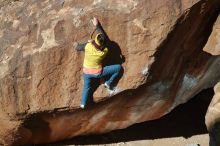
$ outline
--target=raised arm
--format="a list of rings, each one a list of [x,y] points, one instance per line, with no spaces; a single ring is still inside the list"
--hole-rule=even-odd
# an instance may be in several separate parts
[[[92,21],[94,23],[92,24],[96,26],[96,30],[97,32],[102,34],[106,40],[110,40],[109,39],[106,33],[100,23],[97,18],[94,17]]]
[[[108,42],[109,39],[103,28],[97,18],[94,17],[92,20],[93,25],[97,28],[96,29],[97,32],[102,34],[106,41],[107,40]],[[75,43],[73,45],[73,49],[77,50],[78,51],[84,51],[85,49],[85,47],[87,43],[81,43],[83,44]]]

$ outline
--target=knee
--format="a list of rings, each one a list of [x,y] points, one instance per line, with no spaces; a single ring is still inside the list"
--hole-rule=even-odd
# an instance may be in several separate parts
[[[118,65],[115,65],[115,67],[119,73],[122,69],[122,66],[120,64],[116,64]]]

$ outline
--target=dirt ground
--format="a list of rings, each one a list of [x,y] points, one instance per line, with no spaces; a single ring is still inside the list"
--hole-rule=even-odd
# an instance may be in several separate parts
[[[46,146],[79,146],[83,145],[90,146],[208,146],[209,140],[205,124],[205,116],[207,108],[209,104],[214,93],[212,89],[208,89],[203,91],[187,103],[180,106],[167,115],[157,120],[136,124],[126,129],[122,130],[118,130],[108,133],[100,135],[86,136],[77,137],[70,140],[59,142],[58,143],[43,145]]]

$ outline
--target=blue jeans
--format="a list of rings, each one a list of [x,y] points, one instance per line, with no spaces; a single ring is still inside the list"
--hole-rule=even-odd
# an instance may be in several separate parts
[[[83,74],[84,80],[84,84],[82,96],[81,103],[82,105],[86,105],[89,95],[90,97],[93,93],[92,94],[93,87],[93,83],[94,85],[93,81],[97,81],[95,80],[102,78],[106,78],[104,79],[109,78],[104,82],[106,83],[110,86],[112,85],[119,76],[120,72],[122,68],[121,65],[117,64],[118,65],[113,65],[107,66],[103,68],[102,73],[94,75],[92,74]]]

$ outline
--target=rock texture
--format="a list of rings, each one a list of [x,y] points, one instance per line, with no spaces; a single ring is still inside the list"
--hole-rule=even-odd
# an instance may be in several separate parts
[[[212,27],[219,22],[218,18],[220,7],[220,0],[122,0],[74,0],[17,0],[15,1],[3,1],[0,11],[0,117],[0,143],[7,145],[33,144],[52,142],[69,138],[79,135],[101,133],[117,129],[125,128],[135,123],[156,119],[169,112],[178,105],[187,101],[203,89],[214,86],[220,79],[219,69],[220,65],[220,57],[209,54],[213,49],[213,39],[219,34],[214,32],[220,27]],[[118,94],[112,97],[108,97],[101,85],[94,94],[94,103],[84,110],[78,109],[82,90],[82,72],[81,67],[83,56],[72,49],[72,43],[77,42],[86,42],[93,30],[90,19],[93,15],[98,17],[112,42],[111,52],[106,60],[106,65],[118,63],[123,64],[124,72],[117,86]],[[215,45],[217,51],[219,45]]]
[[[215,86],[214,91],[215,89],[215,94],[209,106],[206,116],[206,122],[207,128],[209,132],[210,138],[210,146],[219,146],[220,144],[220,138],[219,140],[220,134],[220,82]],[[218,17],[215,24],[214,25],[212,32],[205,47],[204,46],[204,50],[213,55],[220,55],[220,42],[219,38],[220,28],[220,16],[218,16]],[[220,71],[220,68],[219,69]]]
[[[220,55],[220,17],[219,15],[215,23],[211,34],[206,45],[203,50],[213,55]]]
[[[206,116],[206,124],[210,134],[210,146],[219,146],[220,144],[220,138],[219,140],[220,134],[220,82],[214,87],[215,94],[209,106]]]

